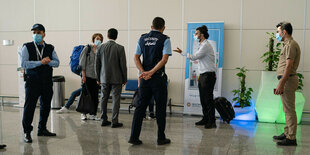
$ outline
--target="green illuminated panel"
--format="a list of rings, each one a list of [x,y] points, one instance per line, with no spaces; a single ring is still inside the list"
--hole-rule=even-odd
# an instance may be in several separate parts
[[[256,110],[259,122],[284,123],[285,123],[285,116],[283,110],[283,105],[282,107],[281,99],[279,95],[274,95],[273,93],[273,89],[277,87],[278,81],[276,78],[276,73],[274,72],[263,71],[262,74],[260,87],[258,96],[256,102]],[[301,92],[296,92],[295,105],[296,112],[298,124],[300,123],[304,105],[305,103],[305,98]]]
[[[263,71],[262,74],[260,86],[259,91],[256,102],[256,110],[259,122],[275,122],[279,112],[278,110],[281,102],[280,96],[274,95],[273,93],[273,89],[277,87],[278,81],[276,77],[277,77],[275,72],[273,72]]]

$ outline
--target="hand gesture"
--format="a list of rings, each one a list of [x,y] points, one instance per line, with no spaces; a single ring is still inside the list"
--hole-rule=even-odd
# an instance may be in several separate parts
[[[177,47],[178,48],[172,51],[179,53],[182,53],[182,50],[181,49]]]

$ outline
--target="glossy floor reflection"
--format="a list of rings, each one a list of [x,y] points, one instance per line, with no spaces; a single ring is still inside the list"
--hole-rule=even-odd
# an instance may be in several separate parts
[[[101,127],[99,121],[81,121],[79,113],[73,111],[68,114],[57,114],[52,110],[48,125],[49,130],[58,133],[56,138],[36,137],[36,129],[32,132],[33,140],[33,144],[27,144],[23,142],[21,120],[23,109],[4,106],[0,112],[0,142],[8,145],[5,150],[0,150],[0,154],[43,154],[50,155],[88,154],[92,155],[101,154],[114,154],[147,155],[154,154],[158,155],[171,154],[201,154],[205,155],[212,154],[265,154],[309,154],[310,150],[310,125],[298,125],[298,147],[278,147],[272,140],[272,135],[281,133],[283,129],[284,125],[252,122],[232,121],[230,125],[217,121],[218,128],[206,130],[202,127],[197,127],[193,124],[200,118],[191,116],[168,116],[167,121],[166,134],[172,141],[170,145],[160,146],[156,146],[156,123],[153,119],[144,121],[141,135],[141,139],[144,144],[139,146],[132,146],[127,143],[130,133],[132,115],[124,111],[120,113],[120,122],[124,123],[124,127],[115,129],[108,127]],[[36,110],[34,126],[37,126],[39,116],[38,109]],[[112,116],[110,112],[108,116]]]

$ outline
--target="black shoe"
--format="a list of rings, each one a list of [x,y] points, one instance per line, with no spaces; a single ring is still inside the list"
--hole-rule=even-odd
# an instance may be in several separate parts
[[[133,145],[141,145],[142,143],[142,141],[138,139],[136,140],[131,140],[131,139],[127,142]]]
[[[296,138],[295,140],[291,140],[286,138],[280,142],[277,142],[277,145],[284,146],[297,146]]]
[[[154,113],[150,113],[149,116],[150,118],[155,119],[156,119],[156,117]]]
[[[282,140],[286,139],[286,136],[283,132],[281,135],[277,136],[273,136],[273,139],[276,140]]]
[[[216,126],[217,128],[216,123],[207,123],[204,127],[204,128],[209,129],[216,128]]]
[[[7,146],[3,144],[1,146],[0,144],[0,149],[3,149]]]
[[[109,121],[102,121],[101,127],[102,126],[106,126],[111,125],[111,122]]]
[[[159,138],[157,141],[157,145],[163,145],[171,143],[171,140],[166,138],[167,139],[160,140]]]
[[[121,123],[113,123],[111,127],[114,128],[122,127],[124,125]]]
[[[37,136],[50,136],[48,137],[52,136],[56,136],[56,134],[48,131],[47,129],[43,130],[40,131],[40,129],[37,134]]]
[[[24,142],[28,143],[32,143],[32,141],[31,134],[29,133],[25,133],[24,136]]]
[[[208,122],[203,119],[195,123],[195,125],[200,126],[200,125],[204,125]]]

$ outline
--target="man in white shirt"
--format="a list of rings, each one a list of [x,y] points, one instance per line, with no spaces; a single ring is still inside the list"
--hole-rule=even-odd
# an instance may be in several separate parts
[[[212,128],[216,128],[215,117],[214,96],[213,92],[216,80],[216,73],[215,56],[214,51],[211,45],[207,40],[209,38],[208,29],[205,25],[202,26],[197,28],[195,32],[194,38],[195,40],[199,40],[199,46],[198,50],[195,54],[191,55],[188,52],[187,57],[187,58],[193,61],[198,61],[198,69],[200,76],[198,80],[198,84],[200,96],[200,99],[202,107],[203,116],[202,120],[199,121],[194,124],[199,125],[205,125],[205,128],[208,129]],[[181,49],[177,48],[174,52],[182,53]]]

